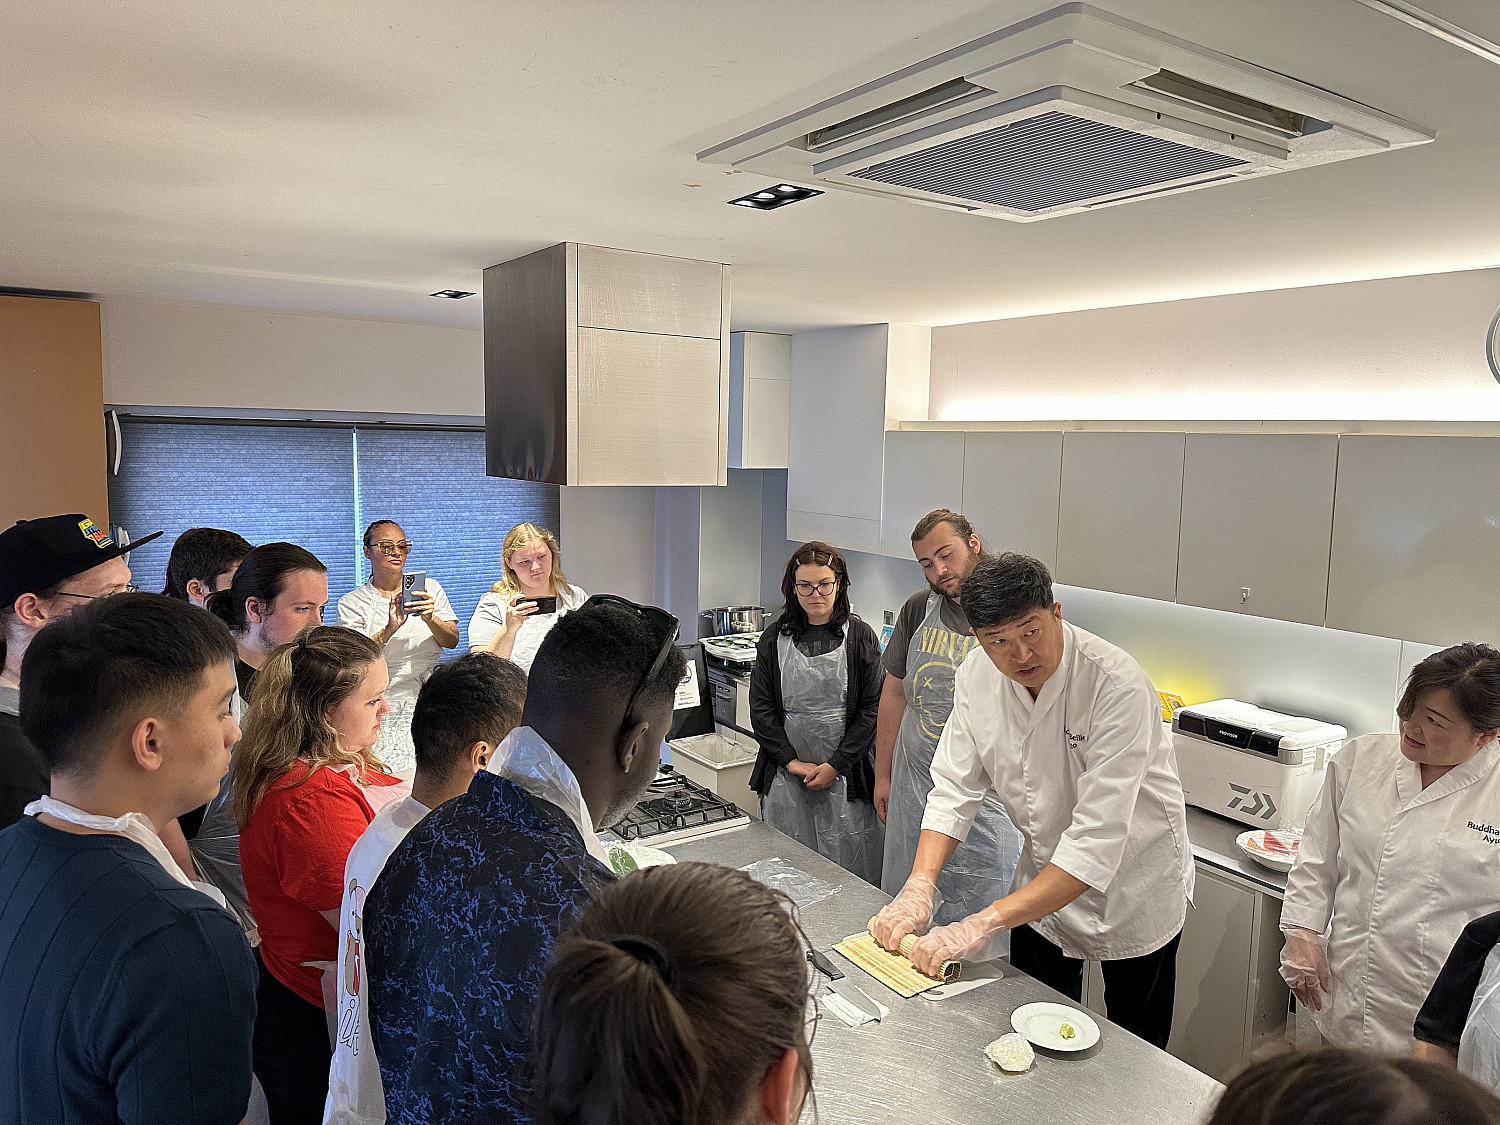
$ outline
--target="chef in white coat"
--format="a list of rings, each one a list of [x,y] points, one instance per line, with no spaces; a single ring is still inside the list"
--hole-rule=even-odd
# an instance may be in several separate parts
[[[911,961],[923,972],[935,972],[941,960],[993,956],[992,936],[1010,932],[1012,965],[1079,1001],[1084,959],[1102,961],[1108,1017],[1163,1048],[1170,1033],[1178,942],[1193,884],[1193,864],[1175,758],[1162,724],[1159,698],[1143,670],[1125,651],[1064,622],[1044,563],[1011,552],[979,564],[961,587],[962,603],[979,644],[958,669],[953,710],[938,746],[915,865],[902,891],[873,921],[876,940],[893,951],[907,933],[921,933],[931,923],[937,877],[967,832],[988,791],[994,790],[1024,841],[1011,892],[972,916],[928,931],[911,949]]]
[[[1414,1018],[1468,921],[1493,910],[1500,891],[1500,667],[1500,652],[1487,645],[1463,644],[1433,654],[1414,668],[1397,708],[1400,733],[1366,735],[1348,741],[1331,762],[1289,876],[1280,923],[1287,938],[1281,972],[1325,1039],[1338,1046],[1389,1052],[1410,1050]]]

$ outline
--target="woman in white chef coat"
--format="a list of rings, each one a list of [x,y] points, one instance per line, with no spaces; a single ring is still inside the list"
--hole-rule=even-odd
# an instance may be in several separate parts
[[[781,584],[786,606],[760,637],[750,683],[751,720],[760,749],[750,783],[760,795],[763,820],[868,882],[880,883],[884,831],[872,804],[874,739],[883,673],[878,642],[871,627],[850,611],[846,562],[836,549],[816,540],[798,547],[788,561]]]
[[[978,564],[961,586],[962,606],[980,645],[961,663],[955,681],[954,706],[938,744],[915,862],[901,893],[873,920],[873,937],[890,951],[908,934],[925,932],[909,952],[917,969],[933,974],[944,959],[993,959],[1002,934],[1010,933],[1012,965],[1078,1001],[1085,959],[1101,960],[1108,1018],[1157,1046],[1166,1047],[1175,997],[1176,955],[1194,874],[1182,791],[1155,690],[1142,668],[1124,651],[1063,621],[1046,566],[1034,558],[1010,552]],[[962,920],[927,931],[934,915],[936,882],[992,790],[1024,840],[1010,893]]]
[[[552,532],[534,523],[522,523],[512,527],[503,540],[501,551],[503,576],[481,600],[469,625],[470,651],[486,651],[512,661],[528,672],[544,637],[559,617],[582,605],[588,596],[585,591],[569,582],[563,574],[560,545]],[[537,599],[556,598],[555,608],[546,608],[549,603],[538,604]]]
[[[369,581],[338,599],[338,624],[370,636],[380,644],[391,675],[385,698],[391,707],[373,751],[389,772],[398,773],[415,769],[415,753],[410,732],[411,717],[422,680],[441,659],[443,650],[455,648],[460,640],[457,617],[440,583],[428,575],[425,593],[406,598],[403,610],[402,577],[413,544],[397,522],[379,519],[368,526],[363,534],[363,552],[372,567]]]
[[[1397,708],[1399,733],[1366,735],[1348,741],[1332,760],[1289,875],[1281,921],[1287,940],[1282,956],[1282,974],[1323,1035],[1334,1045],[1400,1053],[1412,1048],[1414,1020],[1447,955],[1469,920],[1494,909],[1500,886],[1500,654],[1488,645],[1462,644],[1430,656],[1414,667]]]

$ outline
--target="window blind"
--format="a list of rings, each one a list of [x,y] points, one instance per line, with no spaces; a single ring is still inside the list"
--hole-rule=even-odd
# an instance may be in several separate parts
[[[479,601],[501,574],[500,549],[505,533],[518,522],[534,522],[557,532],[560,494],[554,485],[485,476],[485,434],[471,431],[409,430],[382,427],[357,429],[360,530],[374,519],[395,519],[415,546],[406,563],[408,570],[423,570],[443,585],[459,619],[461,631],[459,651],[467,650],[469,621]],[[368,563],[361,556],[359,581],[368,579]]]
[[[332,604],[357,583],[350,544],[355,522],[352,429],[281,426],[184,423],[121,419],[122,449],[120,472],[109,479],[111,522],[125,528],[133,539],[163,529],[164,536],[130,554],[133,579],[143,590],[162,590],[171,545],[188,527],[211,526],[236,531],[253,544],[284,540],[306,547],[329,568],[330,608],[325,619],[333,621]]]

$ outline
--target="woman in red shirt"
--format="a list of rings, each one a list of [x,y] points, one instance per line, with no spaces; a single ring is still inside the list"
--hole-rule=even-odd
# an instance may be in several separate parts
[[[372,753],[386,712],[387,666],[376,641],[343,627],[317,626],[274,651],[261,669],[231,768],[245,887],[260,931],[258,1009],[254,1037],[254,1070],[265,1090],[273,1125],[321,1122],[331,1056],[331,1036],[325,1012],[323,969],[337,961],[337,930],[345,864],[350,850],[380,806],[410,787],[385,771]]]

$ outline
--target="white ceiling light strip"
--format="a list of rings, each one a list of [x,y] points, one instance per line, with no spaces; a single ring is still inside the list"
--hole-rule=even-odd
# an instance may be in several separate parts
[[[1357,0],[1373,10],[1381,12],[1437,38],[1441,39],[1492,63],[1500,66],[1500,46],[1403,0]]]

